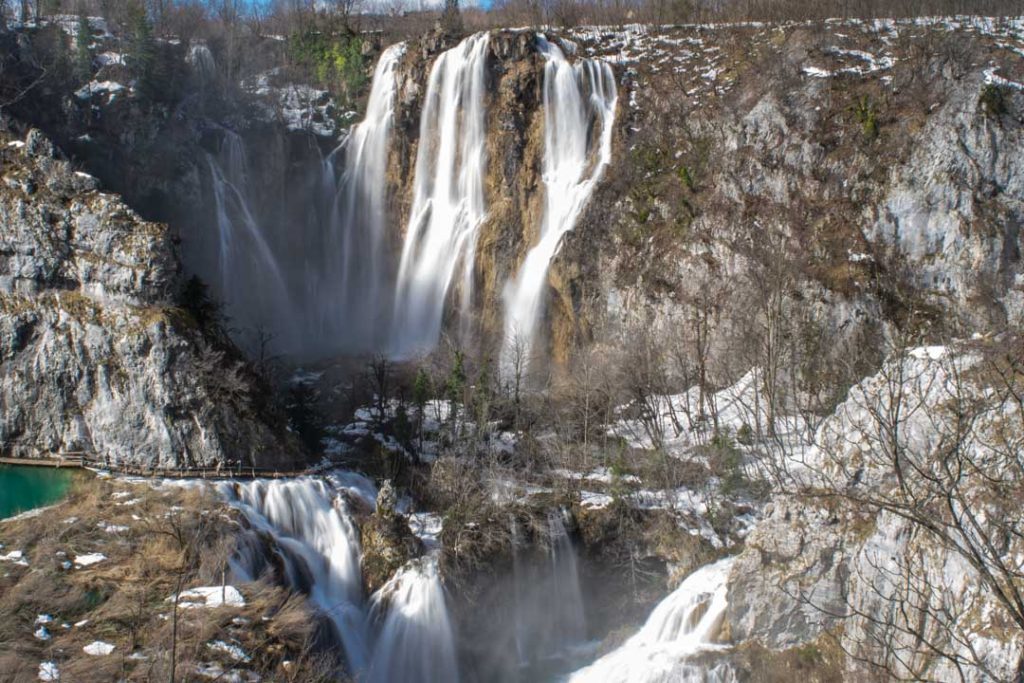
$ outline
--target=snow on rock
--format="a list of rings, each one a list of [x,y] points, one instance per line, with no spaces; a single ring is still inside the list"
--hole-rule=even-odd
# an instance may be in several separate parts
[[[253,672],[236,669],[224,669],[223,666],[215,662],[208,662],[196,664],[196,674],[203,678],[215,680],[221,683],[257,683],[261,678]]]
[[[74,560],[75,565],[80,568],[90,566],[106,560],[107,558],[103,553],[90,553],[89,554],[77,555]]]
[[[12,562],[13,563],[20,566],[28,566],[28,562],[24,555],[23,551],[15,550],[0,556],[0,561]]]
[[[180,594],[178,603],[181,608],[198,608],[203,607],[212,608],[224,606],[242,607],[246,604],[241,592],[234,586],[228,585],[226,586],[213,586],[197,587],[184,591]],[[166,602],[174,602],[174,595],[166,598]]]
[[[46,682],[56,682],[60,681],[60,671],[55,661],[45,661],[40,663],[38,673],[38,680]]]
[[[580,504],[583,509],[602,509],[608,507],[613,501],[612,495],[587,491],[580,491]]]
[[[110,654],[114,651],[115,647],[113,644],[102,641],[95,641],[83,647],[83,651],[87,654],[93,656],[105,656]]]
[[[96,95],[107,95],[107,103],[110,103],[117,94],[126,90],[126,86],[114,81],[104,81],[100,82],[93,80],[75,92],[75,96],[82,100],[87,100]]]
[[[413,534],[420,538],[428,548],[438,547],[440,534],[443,526],[443,520],[438,514],[430,512],[417,512],[408,514],[408,520],[409,526]]]
[[[222,640],[219,640],[207,643],[207,647],[215,651],[220,652],[225,654],[235,661],[240,662],[250,662],[251,658],[240,646],[228,643]]]
[[[33,634],[36,639],[42,641],[47,641],[51,639],[51,635],[48,629],[44,626],[40,626]]]

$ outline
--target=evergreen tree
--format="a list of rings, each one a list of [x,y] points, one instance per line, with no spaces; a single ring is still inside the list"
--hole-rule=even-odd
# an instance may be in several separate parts
[[[448,378],[447,390],[450,407],[450,413],[449,417],[453,427],[457,426],[458,408],[463,395],[466,378],[464,363],[464,353],[457,349],[454,353],[454,361],[453,366]]]
[[[413,401],[417,412],[416,417],[417,443],[417,451],[421,451],[423,442],[423,428],[426,405],[429,399],[431,390],[430,383],[430,378],[424,369],[420,368],[417,373],[414,383],[413,390]]]
[[[92,69],[93,57],[91,47],[92,37],[91,28],[87,17],[84,13],[80,13],[78,19],[76,39],[75,74],[77,79],[81,84],[89,81],[92,75]]]
[[[158,57],[157,46],[152,27],[143,4],[139,2],[133,2],[129,8],[129,19],[130,41],[128,55],[128,63],[136,79],[136,86],[140,94],[147,99],[154,99],[159,93],[159,84],[157,75]]]

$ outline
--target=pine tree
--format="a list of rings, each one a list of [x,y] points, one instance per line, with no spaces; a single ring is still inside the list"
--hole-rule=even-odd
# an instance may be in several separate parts
[[[452,423],[453,429],[457,426],[458,410],[459,405],[462,398],[466,379],[464,364],[464,355],[462,351],[456,350],[454,354],[454,363],[448,379],[447,393],[450,405],[450,413],[449,417]]]
[[[93,57],[91,47],[92,34],[90,25],[87,16],[82,12],[78,18],[78,25],[76,35],[76,43],[75,74],[77,79],[81,84],[89,81],[92,75],[92,69]]]
[[[416,408],[417,451],[421,451],[423,442],[423,428],[426,405],[429,399],[431,389],[429,376],[423,368],[420,368],[415,379],[413,389],[413,402]]]
[[[152,26],[147,15],[145,8],[140,2],[134,2],[129,8],[129,24],[131,37],[129,47],[128,62],[136,79],[136,86],[140,94],[147,99],[154,99],[160,90],[157,75],[157,47]]]

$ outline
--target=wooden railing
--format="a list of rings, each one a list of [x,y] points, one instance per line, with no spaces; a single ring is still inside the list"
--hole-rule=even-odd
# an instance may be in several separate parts
[[[189,478],[212,479],[256,478],[284,478],[300,476],[314,472],[309,467],[275,468],[235,465],[225,465],[218,467],[189,467],[175,468],[143,467],[111,463],[87,453],[53,453],[54,457],[44,458],[16,458],[0,457],[0,464],[6,464],[24,466],[86,468],[96,470],[105,470],[117,475],[162,478]]]

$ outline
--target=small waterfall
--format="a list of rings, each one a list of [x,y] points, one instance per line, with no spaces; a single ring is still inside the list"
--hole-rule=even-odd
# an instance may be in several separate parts
[[[554,643],[558,650],[563,651],[582,642],[586,636],[586,626],[576,558],[576,551],[564,525],[562,511],[551,511],[548,518],[550,538],[550,554],[552,585],[552,608],[551,615]]]
[[[414,184],[414,194],[398,272],[392,326],[392,354],[399,357],[406,357],[433,350],[440,336],[445,308],[457,272],[461,267],[461,282],[459,286],[459,309],[466,317],[472,302],[473,268],[479,228],[486,215],[484,184],[487,163],[485,120],[486,68],[489,40],[487,33],[477,33],[438,57],[430,72],[421,118]]]
[[[456,660],[454,639],[445,601],[444,591],[439,577],[436,558],[428,557],[409,565],[395,575],[373,598],[372,614],[382,615],[383,622],[366,679],[367,683],[430,683],[434,682],[457,683],[459,677]]]
[[[317,308],[313,332],[336,339],[347,351],[364,352],[373,350],[381,340],[382,327],[388,322],[387,309],[380,305],[389,298],[392,273],[387,262],[387,166],[394,115],[397,65],[407,49],[404,42],[388,47],[381,55],[376,65],[365,116],[362,122],[354,127],[339,149],[344,156],[344,166],[331,211],[326,257],[329,265],[321,271],[309,270],[307,295]],[[334,155],[325,161],[325,178],[329,184],[334,178]]]
[[[727,580],[734,559],[728,558],[697,570],[656,607],[641,630],[620,647],[589,666],[575,673],[568,679],[570,683],[690,683],[730,683],[736,680],[732,670],[726,663],[699,664],[692,659],[702,653],[726,648],[718,640],[727,607]]]
[[[503,348],[503,368],[506,373],[513,367],[514,357],[529,359],[543,313],[548,270],[561,245],[564,235],[572,230],[611,157],[612,128],[618,99],[613,70],[607,62],[585,59],[571,65],[557,46],[538,35],[539,46],[546,60],[544,73],[543,100],[545,116],[543,179],[545,190],[544,210],[537,244],[530,249],[516,276],[507,283],[505,290],[505,336]]]
[[[565,526],[562,511],[550,511],[547,521],[548,549],[540,562],[534,561],[526,554],[521,529],[514,517],[510,523],[513,548],[513,627],[518,660],[521,667],[533,666],[542,660],[567,657],[586,639],[586,624],[575,549]]]
[[[254,580],[268,567],[256,534],[272,537],[284,565],[288,585],[307,594],[311,602],[332,621],[354,679],[367,682],[454,683],[458,678],[454,639],[435,556],[418,559],[401,570],[368,601],[363,598],[359,534],[345,499],[321,478],[304,478],[288,480],[260,480],[249,482],[227,482],[217,485],[222,496],[242,511],[255,533],[243,535],[230,565],[237,580]],[[371,481],[351,473],[331,475],[343,489],[361,496],[375,491]]]
[[[193,41],[190,45],[189,50],[186,56],[186,63],[189,65],[201,84],[206,84],[212,82],[216,77],[216,64],[212,53],[206,43]]]
[[[348,663],[354,671],[363,671],[369,659],[368,634],[362,590],[358,534],[342,499],[336,498],[322,481],[315,479],[295,479],[220,484],[219,491],[242,510],[253,527],[272,536],[282,551],[290,584],[305,589],[313,603],[331,619],[343,646]],[[250,568],[247,573],[254,579],[257,572]]]

